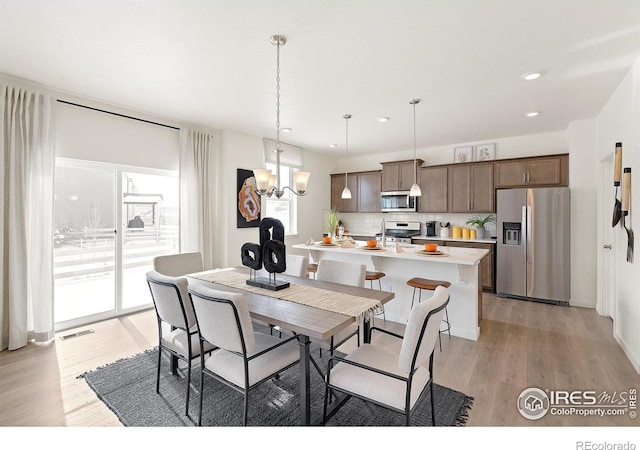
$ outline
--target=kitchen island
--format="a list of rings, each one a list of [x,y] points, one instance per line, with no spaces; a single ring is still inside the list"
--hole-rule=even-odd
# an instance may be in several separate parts
[[[384,272],[386,276],[381,280],[383,290],[395,292],[395,299],[385,305],[386,319],[395,322],[406,323],[411,307],[413,288],[406,285],[407,281],[414,277],[427,278],[451,282],[448,312],[452,335],[476,341],[480,333],[479,322],[481,318],[482,294],[479,264],[483,257],[488,254],[488,250],[484,249],[453,247],[437,247],[444,255],[426,255],[419,253],[425,246],[408,244],[389,244],[385,248],[367,249],[365,243],[356,241],[355,247],[345,248],[335,245],[324,245],[318,242],[312,245],[300,244],[292,245],[294,249],[306,250],[311,261],[317,262],[323,258],[345,260],[367,264],[367,270]],[[433,293],[425,291],[422,298],[428,298]],[[419,297],[416,291],[416,303]]]

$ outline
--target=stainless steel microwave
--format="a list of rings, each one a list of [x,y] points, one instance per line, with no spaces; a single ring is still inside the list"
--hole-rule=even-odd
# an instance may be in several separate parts
[[[409,191],[394,191],[390,192],[381,192],[381,212],[416,212],[416,197],[412,197],[409,195]]]

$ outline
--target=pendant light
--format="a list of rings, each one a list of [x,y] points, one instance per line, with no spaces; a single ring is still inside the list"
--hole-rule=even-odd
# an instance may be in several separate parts
[[[273,35],[270,42],[277,47],[277,55],[276,64],[277,68],[276,77],[276,147],[274,151],[276,154],[276,173],[274,176],[269,169],[254,169],[254,174],[256,181],[257,189],[257,193],[262,196],[270,197],[274,194],[278,199],[284,195],[284,189],[287,189],[299,196],[305,195],[310,172],[298,171],[293,173],[295,185],[295,189],[288,186],[280,187],[280,155],[283,151],[280,147],[280,142],[279,138],[280,130],[280,47],[286,44],[286,37],[281,35]]]
[[[415,107],[420,101],[420,99],[414,99],[409,102],[413,107],[413,127],[414,149],[414,183],[410,189],[409,195],[413,197],[417,197],[422,195],[420,186],[417,183],[417,161],[416,152],[417,154],[416,145],[416,124]]]
[[[347,180],[348,174],[347,175],[348,169],[348,120],[352,117],[350,114],[346,114],[342,117],[345,119],[346,127],[346,137],[345,152],[346,156],[345,161],[345,186],[342,192],[341,199],[352,199],[352,194],[348,186]]]

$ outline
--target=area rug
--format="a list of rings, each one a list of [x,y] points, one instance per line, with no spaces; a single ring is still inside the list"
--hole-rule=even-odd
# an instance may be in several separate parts
[[[171,375],[169,368],[169,359],[163,355],[159,395],[155,390],[157,363],[157,349],[153,349],[131,357],[120,360],[81,375],[98,396],[116,415],[123,425],[135,427],[197,426],[199,399],[199,384],[200,370],[199,363],[195,361],[192,370],[192,389],[190,399],[189,418],[184,413],[186,378],[179,375]],[[248,426],[297,426],[299,422],[299,370],[294,366],[276,379],[271,379],[250,392]],[[203,408],[203,426],[242,426],[243,395],[209,377],[205,376]],[[326,425],[331,426],[404,426],[405,416],[352,397]],[[473,398],[454,390],[434,384],[436,426],[463,426],[473,402]],[[321,419],[324,399],[324,383],[316,370],[311,366],[311,420]],[[412,414],[412,426],[431,426],[430,395],[426,392]],[[325,371],[328,358],[325,351],[322,359],[316,350],[312,355]]]

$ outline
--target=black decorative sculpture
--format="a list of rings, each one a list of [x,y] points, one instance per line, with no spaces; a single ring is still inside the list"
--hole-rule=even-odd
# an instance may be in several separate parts
[[[284,243],[284,228],[281,222],[277,219],[267,217],[262,220],[259,227],[260,239],[260,244],[250,243],[244,243],[241,249],[242,264],[252,269],[250,277],[246,282],[249,285],[260,287],[276,291],[290,286],[289,282],[278,281],[275,274],[284,272],[286,269],[286,249]],[[266,271],[269,272],[269,279],[258,278],[256,274],[263,266]]]

